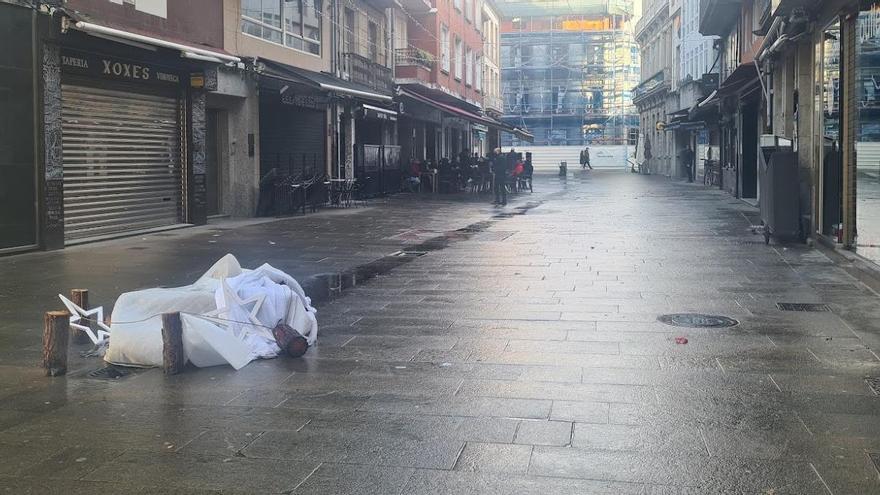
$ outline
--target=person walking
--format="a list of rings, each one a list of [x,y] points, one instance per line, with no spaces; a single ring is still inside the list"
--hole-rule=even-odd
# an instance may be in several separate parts
[[[593,170],[593,167],[591,166],[590,157],[590,151],[588,146],[586,146],[583,151],[582,154],[583,158],[582,159],[582,168],[586,169],[587,167],[591,170]]]

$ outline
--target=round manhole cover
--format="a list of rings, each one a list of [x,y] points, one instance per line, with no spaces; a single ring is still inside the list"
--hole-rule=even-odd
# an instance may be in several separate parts
[[[662,315],[658,317],[658,321],[672,326],[698,328],[720,328],[736,326],[739,322],[737,320],[724,316],[702,314],[690,313],[683,313],[679,314],[672,314]]]

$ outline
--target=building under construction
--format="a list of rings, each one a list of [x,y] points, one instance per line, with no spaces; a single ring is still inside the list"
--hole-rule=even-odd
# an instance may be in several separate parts
[[[638,115],[632,103],[632,89],[639,84],[639,52],[633,36],[633,0],[500,0],[496,2],[504,15],[501,38],[502,91],[505,122],[534,134],[534,145],[623,145],[638,126]],[[516,136],[504,136],[502,145],[515,146],[520,144]]]

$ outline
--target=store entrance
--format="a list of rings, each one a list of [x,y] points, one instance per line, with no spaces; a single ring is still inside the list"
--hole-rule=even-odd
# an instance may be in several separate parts
[[[823,123],[821,131],[822,139],[819,152],[821,156],[821,192],[822,204],[820,230],[822,234],[838,242],[840,241],[842,213],[842,152],[840,144],[840,103],[841,99],[840,86],[840,23],[836,22],[824,29],[822,47],[822,106]]]
[[[856,83],[859,103],[858,110],[858,126],[855,133],[856,165],[856,250],[860,255],[880,263],[880,88],[877,83],[880,79],[880,33],[877,29],[877,14],[880,9],[880,2],[873,2],[869,6],[863,7],[858,19],[858,32],[865,34],[856,40],[856,58],[858,66]]]

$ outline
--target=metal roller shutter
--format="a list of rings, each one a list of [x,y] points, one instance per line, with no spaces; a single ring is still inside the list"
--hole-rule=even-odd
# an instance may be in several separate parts
[[[262,96],[260,112],[260,143],[261,173],[264,175],[274,168],[285,175],[312,174],[325,171],[325,112],[295,107],[276,103],[274,99]]]
[[[178,98],[62,84],[62,114],[65,240],[70,240],[142,230],[180,223],[182,206],[181,130]]]

